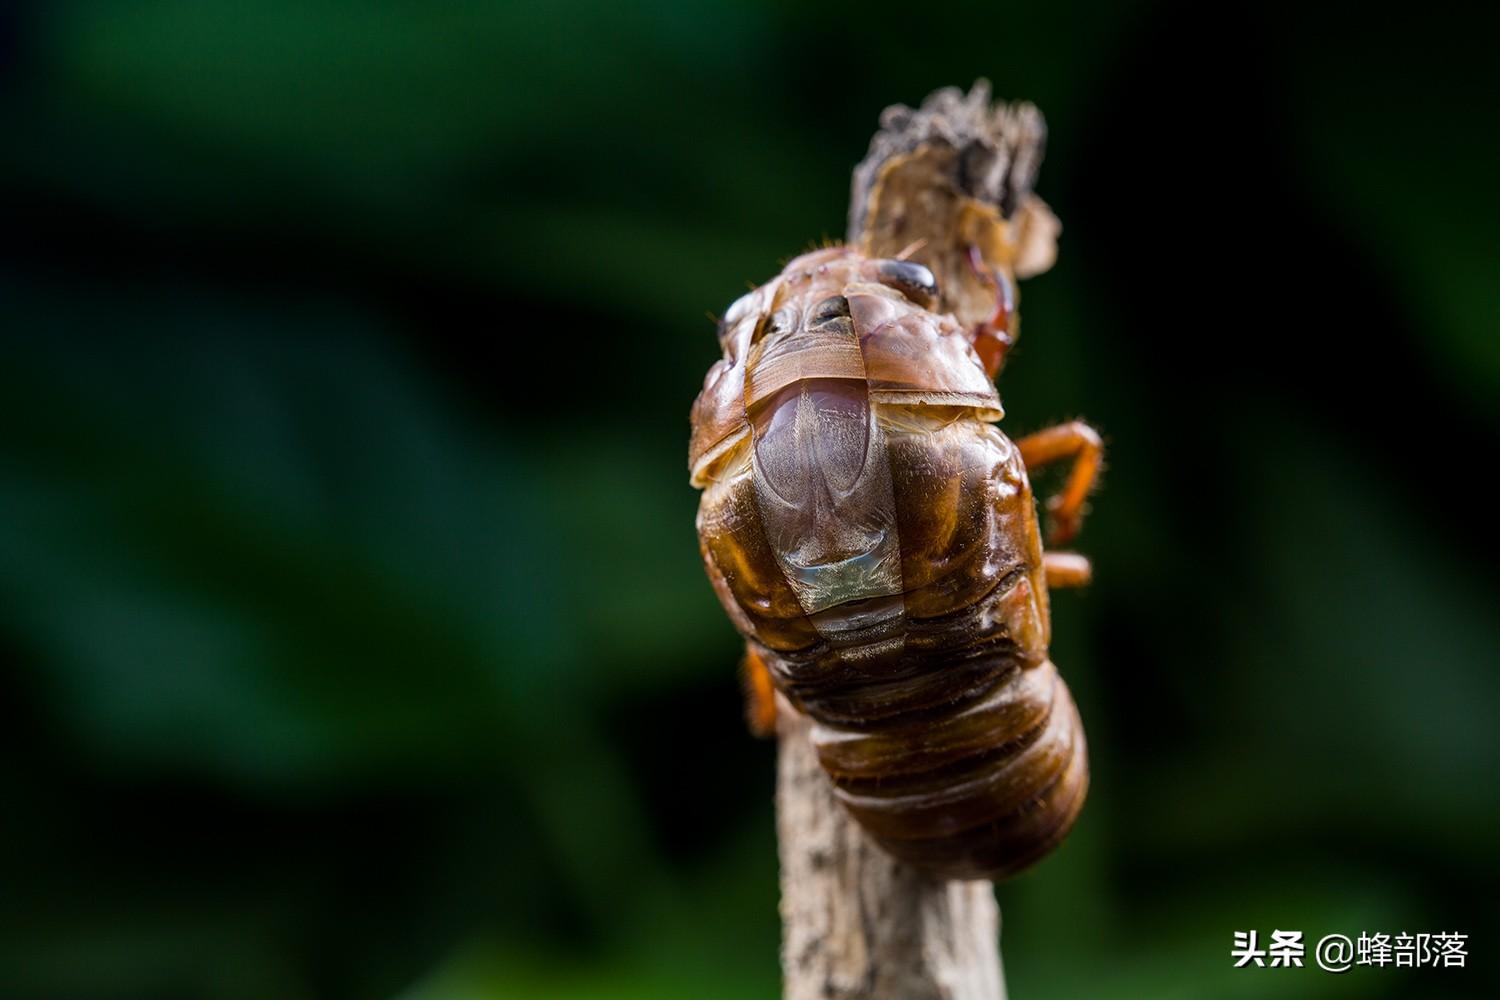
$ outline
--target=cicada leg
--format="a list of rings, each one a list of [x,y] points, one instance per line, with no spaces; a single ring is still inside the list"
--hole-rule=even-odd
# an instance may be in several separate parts
[[[988,265],[978,247],[970,243],[966,250],[969,266],[978,280],[992,289],[995,296],[995,309],[993,315],[975,326],[971,334],[972,344],[988,376],[992,379],[997,375],[1014,340],[1013,330],[1016,305],[1015,290],[1005,273]]]
[[[746,699],[746,716],[749,729],[755,737],[768,737],[775,734],[777,713],[774,688],[769,668],[755,651],[747,646],[741,670]]]
[[[1088,558],[1076,552],[1050,551],[1043,554],[1043,567],[1049,589],[1074,588],[1088,586],[1092,580],[1092,568]]]
[[[1064,544],[1076,537],[1080,528],[1087,498],[1096,481],[1102,466],[1103,452],[1102,440],[1096,431],[1081,421],[1073,421],[1028,435],[1016,442],[1027,470],[1063,460],[1072,460],[1073,465],[1062,491],[1048,499],[1046,506],[1051,518],[1048,535],[1049,544]]]

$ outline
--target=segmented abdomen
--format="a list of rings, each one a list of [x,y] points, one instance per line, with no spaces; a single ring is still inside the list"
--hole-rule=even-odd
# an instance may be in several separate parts
[[[1005,877],[1036,861],[1064,837],[1082,805],[1087,779],[1083,733],[1071,696],[1047,656],[1049,617],[1033,497],[1015,448],[996,427],[967,415],[923,415],[919,410],[875,406],[876,422],[888,456],[901,585],[899,594],[869,596],[808,614],[778,562],[757,499],[749,442],[704,494],[699,521],[706,562],[721,599],[770,668],[779,689],[816,721],[812,734],[820,759],[845,807],[891,854],[948,877]]]

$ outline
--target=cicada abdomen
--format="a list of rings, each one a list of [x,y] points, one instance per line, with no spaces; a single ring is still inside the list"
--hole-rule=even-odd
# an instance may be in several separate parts
[[[869,258],[837,246],[797,257],[778,276],[731,306],[719,328],[724,357],[714,365],[693,408],[692,483],[703,490],[697,524],[705,566],[720,601],[781,694],[812,719],[816,751],[845,809],[893,855],[947,878],[1005,877],[1027,866],[1061,842],[1081,810],[1088,779],[1084,735],[1070,692],[1047,657],[1050,625],[1046,565],[1024,451],[1000,432],[1001,401],[974,347],[975,334],[951,314],[933,311],[940,296],[931,270],[911,261]]]

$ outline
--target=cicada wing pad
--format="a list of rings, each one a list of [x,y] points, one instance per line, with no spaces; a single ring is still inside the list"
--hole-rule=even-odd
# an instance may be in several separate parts
[[[886,441],[869,395],[864,358],[848,311],[825,321],[805,324],[753,345],[746,381],[746,410],[752,433],[752,469],[756,502],[768,541],[787,580],[821,634],[838,633],[845,623],[821,613],[837,607],[902,595],[900,544]]]

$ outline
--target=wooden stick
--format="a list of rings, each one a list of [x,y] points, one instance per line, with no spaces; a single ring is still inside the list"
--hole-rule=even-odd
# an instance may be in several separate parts
[[[808,738],[809,723],[783,700],[779,701],[779,748],[777,819],[780,844],[783,935],[782,959],[786,1000],[1004,1000],[1005,990],[998,947],[1000,917],[991,882],[938,882],[891,858],[867,837],[838,804]]]

